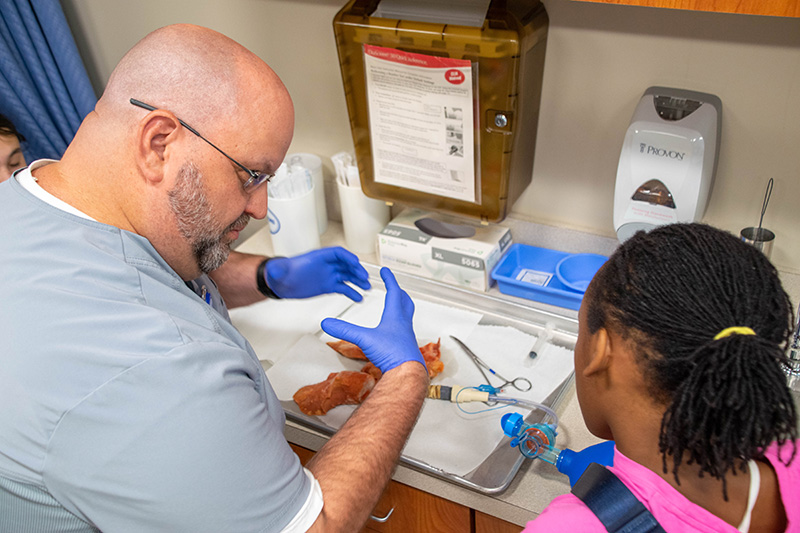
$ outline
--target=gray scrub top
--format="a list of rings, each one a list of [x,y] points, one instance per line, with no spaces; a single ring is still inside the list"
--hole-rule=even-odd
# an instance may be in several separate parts
[[[0,531],[92,531],[278,531],[294,517],[307,498],[311,484],[283,435],[284,413],[250,345],[228,321],[187,287],[144,237],[66,213],[32,196],[13,177],[0,186],[0,392]]]

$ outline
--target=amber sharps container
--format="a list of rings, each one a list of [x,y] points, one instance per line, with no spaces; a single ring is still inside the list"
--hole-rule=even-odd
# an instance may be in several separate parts
[[[548,19],[544,8],[538,0],[491,0],[481,25],[460,25],[420,17],[392,18],[382,15],[378,0],[351,0],[336,14],[333,24],[362,189],[368,197],[492,223],[504,219],[514,202],[531,182],[544,66]]]

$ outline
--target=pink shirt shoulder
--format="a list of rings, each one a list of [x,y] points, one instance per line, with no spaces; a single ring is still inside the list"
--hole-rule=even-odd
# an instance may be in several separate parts
[[[668,533],[683,533],[708,532],[737,533],[737,529],[704,509],[692,503],[654,472],[631,460],[615,450],[614,465],[611,469],[650,511]],[[589,533],[606,531],[602,524],[591,511],[575,495],[567,494],[555,498],[537,519],[528,523],[523,533],[547,533],[562,532]],[[800,446],[798,441],[798,454],[788,467],[778,459],[778,446],[774,442],[768,449],[765,455],[776,471],[782,499],[787,513],[788,522],[787,533],[800,533]],[[787,460],[791,457],[792,449],[791,443],[786,443],[780,450],[782,460]]]

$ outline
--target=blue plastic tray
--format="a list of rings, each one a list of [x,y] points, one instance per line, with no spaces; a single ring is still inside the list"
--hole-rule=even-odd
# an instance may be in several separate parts
[[[556,275],[556,265],[563,259],[573,254],[555,250],[516,243],[512,245],[504,256],[492,271],[491,277],[497,281],[500,292],[549,304],[570,309],[577,310],[580,306],[584,293],[570,289],[563,284]]]

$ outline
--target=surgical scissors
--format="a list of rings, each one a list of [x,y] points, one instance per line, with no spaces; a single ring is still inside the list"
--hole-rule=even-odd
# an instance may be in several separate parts
[[[527,378],[520,376],[512,380],[508,380],[491,368],[468,347],[459,339],[451,335],[449,336],[462,347],[465,352],[471,357],[489,386],[499,391],[510,385],[519,391],[524,392],[531,390],[532,384]],[[498,387],[492,386],[487,375],[484,371],[484,368],[497,377],[505,382]]]

